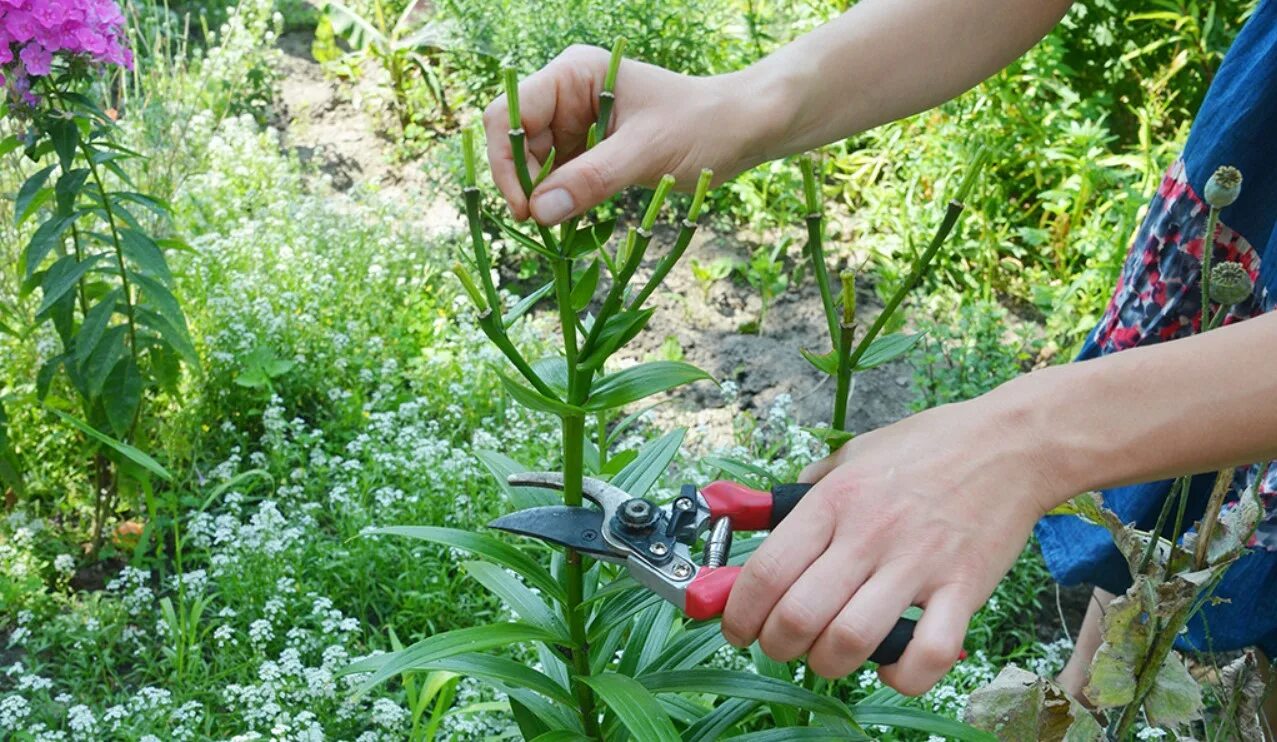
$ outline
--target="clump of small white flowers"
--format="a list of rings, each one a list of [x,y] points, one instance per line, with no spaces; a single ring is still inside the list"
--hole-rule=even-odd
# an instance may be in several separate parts
[[[408,712],[391,699],[383,698],[375,700],[372,709],[372,720],[376,725],[388,730],[396,730],[401,729],[408,717]]]
[[[72,731],[83,735],[87,735],[94,730],[97,721],[91,709],[84,705],[77,705],[70,708],[67,713],[67,725]]]
[[[258,619],[250,623],[248,633],[250,641],[256,646],[270,642],[274,637],[274,629],[270,621],[266,619]]]
[[[30,714],[30,705],[26,698],[21,695],[13,694],[0,699],[0,730],[7,730],[16,734],[20,725]]]
[[[75,560],[73,556],[67,553],[63,553],[58,555],[54,558],[53,565],[55,570],[64,577],[68,577],[74,574],[76,566]]]

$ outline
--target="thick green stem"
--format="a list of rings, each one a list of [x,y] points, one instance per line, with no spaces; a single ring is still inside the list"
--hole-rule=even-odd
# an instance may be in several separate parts
[[[129,348],[135,365],[139,364],[138,354],[135,305],[117,221],[111,202],[93,155],[87,143],[81,142],[80,147],[99,192],[110,229],[115,256],[121,280],[123,300],[125,304],[129,338]],[[142,406],[139,403],[127,430],[122,438],[127,442],[131,439],[133,431],[138,422]]]
[[[499,326],[499,318],[490,310],[479,317],[479,325],[492,342],[496,345],[511,362],[525,379],[540,393],[553,399],[557,399],[558,395],[537,375],[512,342]]]
[[[832,426],[836,430],[845,431],[847,412],[851,388],[852,366],[850,362],[850,353],[854,338],[856,313],[855,276],[852,271],[846,271],[841,274],[843,310],[840,326],[840,335],[836,346],[838,357],[835,409]]]
[[[845,431],[852,376],[852,366],[849,349],[854,341],[854,324],[846,324],[841,326],[837,348],[839,364],[837,368],[835,405],[832,426],[835,430]]]
[[[609,290],[581,349],[581,357],[588,357],[597,347],[599,338],[606,323],[621,307],[624,297],[624,289],[641,263],[652,238],[652,233],[635,230],[627,241],[632,243]]]
[[[682,223],[675,243],[670,252],[659,260],[651,277],[629,305],[631,311],[638,310],[646,302],[685,253],[698,228],[697,221],[700,215],[713,175],[712,170],[703,169],[700,174],[691,205]]]
[[[840,336],[838,319],[823,248],[823,216],[819,213],[811,213],[806,218],[806,222],[808,234],[807,251],[811,261],[814,275],[818,286],[829,329],[831,343],[837,343]]]
[[[854,373],[856,365],[903,300],[917,285],[925,274],[929,264],[954,228],[964,207],[962,203],[955,200],[948,203],[946,213],[933,239],[924,252],[915,259],[904,282],[888,301],[852,354],[849,363]]]
[[[1152,560],[1169,516],[1170,512],[1180,497],[1187,497],[1186,490],[1191,481],[1191,477],[1183,477],[1175,481],[1167,498],[1164,502],[1155,525],[1150,535],[1150,539],[1135,574],[1144,574]]]
[[[1209,329],[1211,300],[1210,299],[1210,289],[1211,275],[1214,247],[1214,236],[1218,221],[1219,208],[1211,207],[1209,212],[1202,244],[1201,275],[1201,312],[1200,327],[1202,331]]]
[[[597,131],[596,137],[600,140],[606,137],[610,123],[615,99],[614,91],[619,67],[623,57],[626,40],[622,37],[618,37],[613,46],[608,70],[604,82],[603,88],[599,96],[599,111],[596,123]]]
[[[582,557],[578,552],[569,549],[566,553],[566,561],[564,577],[566,597],[565,610],[570,637],[574,646],[572,653],[574,677],[588,677],[591,673],[591,667],[584,615],[582,608],[584,583]],[[585,432],[584,416],[567,416],[562,419],[563,464],[564,484],[563,494],[565,505],[578,508],[582,503],[583,461],[583,448]],[[576,697],[583,726],[588,736],[601,739],[592,691],[585,683],[573,682],[573,690]]]

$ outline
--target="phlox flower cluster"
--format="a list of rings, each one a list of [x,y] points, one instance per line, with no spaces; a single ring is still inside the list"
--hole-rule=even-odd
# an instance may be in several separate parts
[[[0,81],[7,85],[14,97],[32,105],[38,101],[31,91],[32,78],[49,76],[53,70],[56,56],[84,59],[95,65],[114,65],[131,68],[134,60],[125,40],[124,16],[114,0],[0,0]]]

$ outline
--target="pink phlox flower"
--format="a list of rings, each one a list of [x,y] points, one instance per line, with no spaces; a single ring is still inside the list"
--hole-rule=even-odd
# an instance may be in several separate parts
[[[53,55],[51,51],[47,50],[37,43],[32,43],[25,46],[21,52],[20,57],[26,70],[30,75],[39,76],[48,75],[51,69]]]
[[[36,24],[30,14],[24,10],[14,10],[5,12],[4,23],[5,31],[12,40],[24,44],[34,38],[37,29]]]

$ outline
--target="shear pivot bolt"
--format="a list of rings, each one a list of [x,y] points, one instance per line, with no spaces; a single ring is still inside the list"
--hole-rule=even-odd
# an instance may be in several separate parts
[[[676,578],[681,579],[686,579],[691,573],[691,568],[685,563],[681,562],[673,566],[673,573]]]
[[[655,518],[656,510],[650,502],[642,499],[631,499],[622,506],[619,515],[622,524],[631,529],[643,529],[651,526]]]
[[[656,556],[665,556],[668,552],[668,548],[665,543],[656,542],[649,545],[649,552]]]

